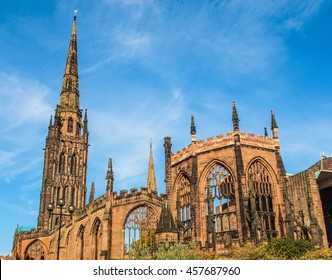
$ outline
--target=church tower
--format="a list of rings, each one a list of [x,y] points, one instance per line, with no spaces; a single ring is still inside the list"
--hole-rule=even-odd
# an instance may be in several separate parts
[[[45,148],[42,188],[40,196],[40,206],[38,220],[38,229],[48,230],[57,225],[57,216],[53,214],[54,220],[52,222],[47,210],[47,206],[50,202],[57,206],[57,201],[61,198],[65,200],[65,205],[74,205],[76,209],[84,208],[86,201],[86,178],[87,166],[88,144],[88,124],[87,111],[86,109],[83,118],[83,111],[80,107],[79,100],[78,68],[77,49],[76,26],[76,14],[75,12],[72,28],[70,41],[65,69],[60,97],[60,102],[56,105],[54,119],[51,116]],[[53,212],[57,213],[58,210],[56,206]]]

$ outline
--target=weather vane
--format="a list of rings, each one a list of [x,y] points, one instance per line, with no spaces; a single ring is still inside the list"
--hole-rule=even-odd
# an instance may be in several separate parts
[[[78,10],[76,8],[74,11],[74,16],[76,17]]]

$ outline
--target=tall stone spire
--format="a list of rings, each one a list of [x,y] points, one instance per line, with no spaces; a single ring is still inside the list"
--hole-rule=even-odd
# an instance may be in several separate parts
[[[190,126],[191,138],[192,142],[196,142],[196,127],[194,118],[194,114],[192,112],[191,117],[191,128]]]
[[[148,170],[147,187],[148,191],[152,191],[157,192],[156,181],[154,166],[153,156],[152,149],[152,142],[150,142],[150,150],[149,161]]]
[[[235,101],[233,101],[232,104],[232,113],[233,129],[235,131],[239,131],[239,120],[236,108]]]
[[[60,96],[60,107],[65,108],[78,109],[80,108],[79,103],[79,97],[78,74],[78,67],[77,48],[76,25],[76,11],[74,17],[72,28],[71,36],[69,45],[67,58],[63,80],[62,88]]]
[[[78,209],[85,208],[87,191],[86,184],[88,149],[88,127],[87,114],[85,111],[84,124],[82,118],[83,110],[80,108],[79,101],[78,68],[77,55],[76,30],[76,12],[75,12],[72,26],[70,39],[59,104],[56,105],[54,117],[54,125],[51,118],[45,147],[44,166],[38,224],[38,229],[51,230],[55,225],[56,215],[50,216],[47,210],[47,205],[52,202],[55,206],[60,197],[71,203]],[[55,213],[59,214],[59,208],[54,208]]]

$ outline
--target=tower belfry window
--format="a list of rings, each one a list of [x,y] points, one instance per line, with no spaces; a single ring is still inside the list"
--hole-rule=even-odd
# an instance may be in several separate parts
[[[70,117],[68,120],[68,126],[67,131],[69,132],[73,132],[73,119]]]

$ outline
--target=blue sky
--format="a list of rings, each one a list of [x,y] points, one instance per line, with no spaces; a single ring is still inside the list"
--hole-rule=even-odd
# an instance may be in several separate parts
[[[288,174],[304,170],[319,160],[320,152],[331,153],[330,139],[332,132],[331,100],[332,86],[332,1],[281,0],[277,1],[220,1],[84,0],[50,0],[46,1],[0,0],[0,223],[0,254],[10,254],[16,224],[36,226],[38,212],[45,141],[49,120],[59,99],[74,10],[78,9],[77,22],[81,108],[88,108],[90,140],[88,175],[88,190],[93,180],[96,184],[96,197],[105,192],[105,180],[108,158],[112,156],[115,175],[115,190],[144,186],[146,182],[150,139],[152,137],[158,192],[164,192],[164,157],[163,136],[172,136],[173,152],[190,143],[190,115],[194,112],[197,129],[197,139],[203,139],[232,131],[231,104],[235,99],[240,120],[240,130],[262,135],[265,127],[270,128],[270,110],[274,108],[278,123],[282,157]]]

